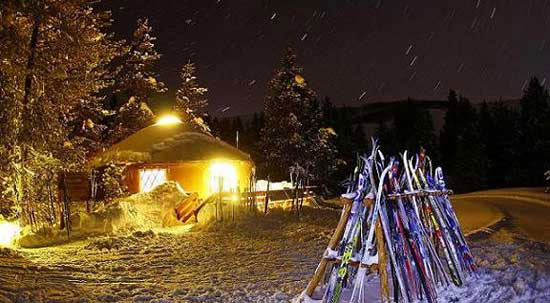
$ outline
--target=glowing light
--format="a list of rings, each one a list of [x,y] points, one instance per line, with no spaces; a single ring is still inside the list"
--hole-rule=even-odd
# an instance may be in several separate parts
[[[139,171],[140,183],[140,192],[149,192],[158,186],[166,182],[167,178],[166,169],[142,169]]]
[[[179,124],[183,122],[177,117],[172,115],[168,115],[162,117],[157,121],[155,125],[168,125]]]
[[[7,246],[12,245],[14,241],[21,231],[21,227],[18,224],[9,222],[0,222],[0,246]]]
[[[229,163],[225,162],[217,162],[212,163],[210,167],[210,189],[212,193],[219,192],[220,190],[220,183],[223,183],[221,187],[221,192],[228,192],[232,189],[235,189],[237,186],[237,174],[235,166]]]

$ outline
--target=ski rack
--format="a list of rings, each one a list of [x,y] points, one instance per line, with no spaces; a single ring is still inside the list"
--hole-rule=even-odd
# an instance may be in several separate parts
[[[393,158],[385,159],[373,140],[373,149],[370,157],[360,157],[346,194],[342,195],[339,204],[342,208],[340,219],[315,272],[303,293],[291,302],[298,303],[363,303],[378,299],[372,295],[379,295],[383,303],[392,301],[408,303],[419,302],[436,303],[438,290],[453,284],[460,287],[468,277],[477,275],[474,261],[449,198],[453,191],[446,188],[442,168],[437,168],[433,174],[430,161],[423,151],[416,156],[416,164],[407,158],[407,152],[401,155],[403,160],[401,164]],[[373,294],[366,285],[371,275],[378,275],[380,282],[380,294]],[[423,169],[426,159],[429,163],[430,170]],[[404,183],[407,188],[401,188]]]
[[[453,191],[451,190],[418,190],[416,191],[412,191],[410,192],[406,191],[403,193],[394,194],[390,194],[386,196],[386,199],[391,200],[396,200],[400,199],[416,197],[420,197],[439,196],[439,197],[453,195]]]

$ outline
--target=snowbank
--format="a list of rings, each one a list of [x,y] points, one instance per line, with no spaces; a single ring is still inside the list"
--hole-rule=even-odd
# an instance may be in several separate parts
[[[479,277],[469,279],[462,288],[451,287],[441,293],[440,302],[452,302],[471,303],[530,302],[537,303],[550,302],[550,262],[548,258],[550,251],[550,245],[538,242],[526,241],[516,241],[511,235],[503,233],[494,234],[491,241],[474,242],[471,246],[479,268]]]
[[[71,215],[72,227],[70,238],[65,230],[60,230],[55,227],[42,229],[37,232],[32,232],[28,227],[23,233],[24,235],[18,241],[19,246],[27,248],[41,247],[60,244],[93,236],[109,234],[124,234],[139,230],[145,230],[182,225],[176,218],[175,207],[184,200],[186,196],[175,182],[167,182],[146,193],[140,193],[116,200],[100,206],[89,214],[84,210],[77,210]]]
[[[286,181],[283,181],[279,182],[271,182],[269,185],[269,189],[272,190],[277,190],[290,189],[294,188],[291,182]],[[268,182],[267,180],[257,180],[256,185],[256,190],[259,191],[266,191]]]

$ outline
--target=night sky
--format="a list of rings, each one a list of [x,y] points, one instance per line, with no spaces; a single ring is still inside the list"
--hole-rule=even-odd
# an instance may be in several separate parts
[[[328,96],[337,104],[357,105],[372,102],[402,99],[407,97],[431,99],[444,99],[451,87],[475,101],[519,98],[530,76],[538,76],[543,82],[550,74],[550,0],[457,0],[453,1],[433,0],[390,1],[374,0],[272,0],[135,0],[111,1],[105,0],[103,4],[113,11],[115,32],[124,38],[131,33],[138,17],[148,17],[155,31],[159,53],[164,54],[158,65],[161,80],[167,84],[172,96],[178,87],[180,66],[190,59],[197,64],[199,80],[209,89],[210,111],[218,116],[222,107],[231,106],[223,115],[237,115],[261,110],[266,86],[287,44],[296,48],[299,63],[305,68],[304,76],[321,97]]]

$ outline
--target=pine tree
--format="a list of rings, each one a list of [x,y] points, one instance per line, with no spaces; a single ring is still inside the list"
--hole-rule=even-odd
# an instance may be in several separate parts
[[[193,123],[195,118],[202,118],[207,114],[208,101],[206,96],[208,91],[207,88],[201,87],[198,82],[196,75],[196,68],[194,63],[189,62],[183,66],[180,73],[181,84],[176,94],[176,103],[174,107],[174,110],[179,113],[182,118],[187,120]]]
[[[82,151],[82,155],[84,159],[89,159],[94,154],[103,150],[105,144],[103,136],[107,129],[105,123],[106,117],[109,112],[105,110],[104,98],[97,96],[89,96],[80,100],[71,110],[66,116],[65,124],[69,133],[68,138],[75,147],[75,149]]]
[[[485,142],[482,141],[483,137],[480,131],[480,121],[478,117],[478,113],[467,98],[460,96],[456,102],[451,102],[446,118],[446,127],[444,126],[445,135],[449,136],[447,138],[452,145],[445,150],[448,154],[443,154],[443,159],[453,159],[445,168],[448,172],[449,184],[459,192],[484,189],[487,185],[487,178],[489,166]],[[448,148],[454,147],[453,151]],[[448,126],[447,123],[454,123]]]
[[[391,130],[386,123],[386,121],[382,120],[377,123],[379,124],[378,125],[376,131],[376,136],[380,142],[381,146],[384,146],[385,151],[386,150],[391,150],[395,149],[394,136]]]
[[[425,148],[432,157],[436,156],[434,127],[431,113],[427,110],[422,108],[411,99],[406,99],[408,100],[399,103],[394,113],[393,125],[391,131],[394,142],[398,145],[389,150],[390,154],[396,154],[404,149],[414,152],[418,151],[421,147]]]
[[[317,163],[315,155],[316,147],[321,139],[320,130],[321,111],[314,92],[308,85],[302,75],[303,71],[296,63],[296,57],[291,47],[287,48],[279,67],[274,71],[274,76],[268,85],[268,91],[264,101],[264,111],[266,119],[265,126],[262,131],[262,146],[266,156],[267,170],[271,175],[272,179],[281,179],[286,178],[290,167],[297,164],[312,171]]]
[[[482,131],[486,126],[491,128],[488,130],[484,130],[490,137],[487,142],[487,151],[488,157],[491,161],[489,171],[488,180],[492,187],[511,187],[525,184],[525,180],[521,178],[517,171],[523,162],[519,156],[518,150],[519,142],[519,113],[509,108],[501,102],[497,102],[489,111],[492,123],[483,122],[487,125],[482,126]],[[482,112],[480,114],[480,120],[485,119]],[[513,163],[520,162],[519,166]]]
[[[545,151],[548,151],[550,146],[550,136],[547,122],[549,115],[549,97],[548,92],[540,83],[538,79],[534,76],[531,80],[520,102],[521,107],[520,110],[520,155],[521,159],[529,159],[529,161],[523,161],[520,167],[516,170],[525,180],[526,185],[534,186],[536,185],[540,186],[543,182],[543,175],[545,171],[544,165],[547,160],[545,156]]]
[[[154,43],[156,39],[153,35],[153,31],[147,19],[139,19],[131,40],[123,47],[119,55],[115,66],[114,89],[115,94],[112,99],[111,108],[115,113],[108,119],[109,131],[106,136],[109,143],[112,144],[124,139],[138,130],[150,125],[154,122],[154,115],[150,109],[150,98],[153,93],[161,93],[166,91],[164,84],[158,80],[158,76],[155,70],[155,65],[161,56],[155,49]]]
[[[487,178],[489,166],[489,160],[486,152],[486,148],[485,144],[482,140],[482,134],[480,131],[479,120],[474,108],[470,106],[470,117],[473,118],[466,123],[457,140],[457,145],[455,162],[453,168],[453,174],[450,178],[449,182],[457,192],[465,192],[485,189],[488,181]],[[467,103],[462,105],[466,111]]]
[[[0,125],[8,126],[2,130],[6,135],[1,137],[2,155],[2,198],[13,201],[22,213],[23,223],[36,223],[36,219],[44,215],[35,204],[45,200],[55,182],[56,172],[63,170],[82,167],[83,155],[71,141],[70,130],[67,126],[68,116],[79,103],[109,86],[110,73],[108,65],[115,55],[118,44],[105,31],[110,24],[110,14],[91,9],[92,1],[80,0],[55,1],[51,0],[29,1],[5,0],[0,3],[1,18],[0,45],[0,64],[2,93],[4,99],[0,111]]]
[[[155,66],[161,56],[156,50],[154,42],[156,38],[153,34],[153,29],[149,24],[148,19],[138,19],[136,27],[131,39],[124,47],[124,49],[119,59],[123,62],[117,69],[117,73],[115,79],[115,91],[121,95],[119,99],[122,101],[115,105],[116,108],[121,108],[132,96],[139,102],[144,102],[147,104],[152,93],[159,92],[165,92],[164,83],[158,80],[158,75],[155,69]]]
[[[443,128],[440,134],[440,141],[439,148],[441,155],[442,162],[443,166],[447,169],[447,174],[452,174],[452,167],[454,163],[456,154],[458,130],[458,96],[454,90],[450,90],[448,98],[448,104],[446,113],[444,119],[444,123]]]
[[[323,119],[322,124],[323,127],[330,127],[328,126],[335,128],[336,126],[336,111],[334,105],[331,101],[329,97],[325,97],[321,107]]]

